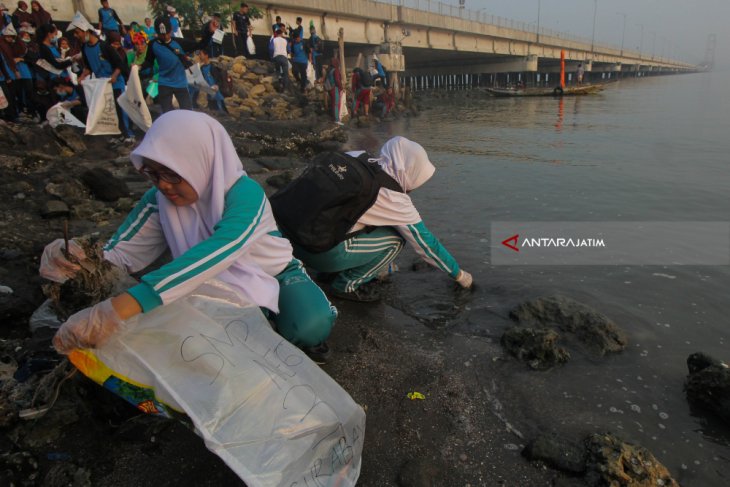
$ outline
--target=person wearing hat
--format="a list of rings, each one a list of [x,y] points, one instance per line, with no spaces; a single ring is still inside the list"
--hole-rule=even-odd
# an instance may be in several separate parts
[[[159,92],[157,100],[161,106],[163,113],[173,110],[172,97],[176,98],[180,109],[192,110],[192,102],[188,87],[186,69],[192,65],[192,61],[188,57],[186,53],[204,48],[204,39],[198,42],[181,38],[172,39],[173,26],[168,15],[156,18],[154,23],[157,37],[149,43],[144,64],[141,69],[152,69],[156,60],[158,67],[158,88]]]
[[[96,78],[110,78],[112,85],[115,101],[125,90],[124,66],[119,54],[110,42],[104,42],[99,38],[95,28],[78,12],[66,30],[72,32],[77,41],[82,44],[81,52],[85,68],[79,77],[79,84],[93,73]],[[120,131],[125,135],[120,142],[127,143],[134,143],[134,134],[131,128],[129,119],[117,102],[116,109],[118,117]],[[117,40],[121,40],[119,32],[109,31],[110,41],[115,35]]]
[[[173,6],[168,5],[167,8],[168,18],[169,18],[172,30],[171,33],[172,37],[179,38],[184,38],[181,27],[180,19],[176,10]]]
[[[30,48],[31,44],[31,39],[28,27],[22,27],[19,32],[12,45],[13,49],[13,54],[17,69],[19,75],[14,83],[18,104],[18,112],[23,111],[35,121],[43,120],[45,112],[38,102],[33,81],[33,73],[31,66],[37,58],[37,51],[33,52]]]
[[[13,24],[17,31],[24,23],[35,27],[39,27],[34,24],[34,20],[26,2],[21,0],[22,1],[18,1],[16,10],[13,12],[12,17]]]
[[[115,10],[109,7],[109,0],[101,0],[102,7],[98,9],[99,23],[99,31],[102,31],[106,36],[110,32],[120,32],[125,33],[126,31],[123,24]]]
[[[16,103],[16,86],[15,82],[20,76],[15,61],[12,45],[17,34],[13,25],[9,24],[2,30],[0,40],[0,85],[9,105],[3,111],[3,119],[13,122],[17,121],[18,113]]]

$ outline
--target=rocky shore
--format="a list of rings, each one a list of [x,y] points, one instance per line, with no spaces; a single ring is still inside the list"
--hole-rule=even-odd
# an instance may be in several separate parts
[[[367,410],[367,425],[361,485],[441,486],[452,485],[665,486],[678,485],[670,473],[647,449],[623,440],[617,432],[594,431],[590,426],[546,425],[535,419],[535,411],[509,389],[509,381],[527,374],[547,374],[571,365],[571,360],[581,357],[598,369],[606,358],[623,352],[630,340],[623,328],[597,309],[563,296],[540,297],[512,305],[503,312],[483,316],[478,334],[459,318],[471,303],[471,295],[451,286],[448,277],[416,263],[413,253],[399,257],[400,271],[389,282],[386,302],[373,306],[336,301],[340,314],[331,342],[335,357],[323,368]],[[44,245],[63,236],[66,220],[70,235],[88,234],[108,238],[149,185],[128,162],[129,147],[114,147],[106,137],[86,137],[71,127],[50,128],[0,124],[0,257],[0,485],[29,486],[243,485],[239,479],[183,423],[146,416],[78,374],[50,348],[50,330],[29,327],[29,319],[44,299],[37,268]],[[230,102],[231,115],[223,118],[247,172],[270,192],[292,180],[317,151],[348,148],[348,131],[329,122],[317,103],[322,93],[310,92],[310,98],[278,93],[271,83],[268,63],[222,59],[236,81],[236,97]],[[718,360],[700,356],[690,360],[686,395],[703,411],[711,410],[727,421],[730,380],[726,367]],[[425,399],[408,399],[408,392],[420,392]],[[429,282],[429,295],[422,295],[423,282]]]

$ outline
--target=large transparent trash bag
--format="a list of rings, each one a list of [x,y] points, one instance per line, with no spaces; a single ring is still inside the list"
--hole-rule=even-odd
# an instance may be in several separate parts
[[[139,316],[101,349],[73,351],[69,358],[83,373],[149,413],[168,415],[171,408],[188,414],[209,449],[221,457],[249,486],[354,486],[359,475],[365,428],[365,413],[339,385],[298,349],[274,332],[258,307],[241,304],[235,293],[220,281],[210,281],[186,298]]]

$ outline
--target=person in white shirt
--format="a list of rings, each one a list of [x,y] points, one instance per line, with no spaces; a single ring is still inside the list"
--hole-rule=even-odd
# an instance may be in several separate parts
[[[282,91],[287,89],[289,85],[289,66],[288,55],[290,51],[290,46],[287,40],[283,36],[283,31],[279,28],[275,33],[271,41],[271,53],[272,59],[276,66],[279,73],[281,87]]]

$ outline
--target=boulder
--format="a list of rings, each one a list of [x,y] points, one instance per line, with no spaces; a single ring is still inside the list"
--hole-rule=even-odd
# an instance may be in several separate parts
[[[56,200],[49,200],[44,205],[41,210],[41,216],[44,218],[49,218],[67,217],[70,211],[68,206],[62,201]]]
[[[73,151],[73,153],[80,153],[86,151],[87,149],[86,143],[84,142],[82,129],[67,125],[60,125],[54,129],[52,129],[55,136],[60,142]]]
[[[571,355],[563,348],[557,346],[558,333],[551,329],[540,328],[539,329],[512,327],[501,336],[501,343],[505,349],[518,359],[525,362],[532,368],[538,370],[544,370],[568,361]]]
[[[247,69],[245,65],[241,63],[241,64],[235,63],[232,67],[231,72],[240,75],[246,73]]]
[[[593,487],[614,486],[649,487],[663,486],[668,487],[679,487],[678,483],[672,478],[667,468],[658,461],[646,448],[621,441],[620,439],[610,434],[593,434],[586,439],[586,473],[585,478],[586,484]]]
[[[730,368],[721,361],[702,353],[694,353],[688,357],[687,362],[689,373],[685,382],[685,392],[688,400],[691,404],[715,415],[730,424]]]
[[[248,94],[248,99],[250,99],[254,97],[259,96],[265,92],[266,92],[266,88],[264,85],[258,84],[260,85],[254,85],[251,89]]]
[[[252,66],[249,68],[250,72],[251,72],[257,75],[266,75],[273,72],[273,67],[263,66],[265,65],[257,65],[259,64]]]
[[[628,339],[624,331],[619,328],[612,320],[590,307],[567,297],[557,295],[549,297],[540,298],[521,304],[510,313],[510,317],[521,324],[533,324],[543,327],[555,326],[564,332],[569,333],[585,346],[593,352],[601,356],[607,353],[619,352],[625,349],[628,343]]]
[[[70,204],[86,200],[89,198],[88,192],[84,186],[76,180],[59,178],[54,182],[48,183],[45,188],[45,192],[62,200]]]
[[[120,198],[129,196],[130,191],[125,182],[121,179],[117,178],[110,172],[104,168],[96,167],[88,170],[81,174],[80,178],[96,199],[107,202],[112,202],[116,201]]]

